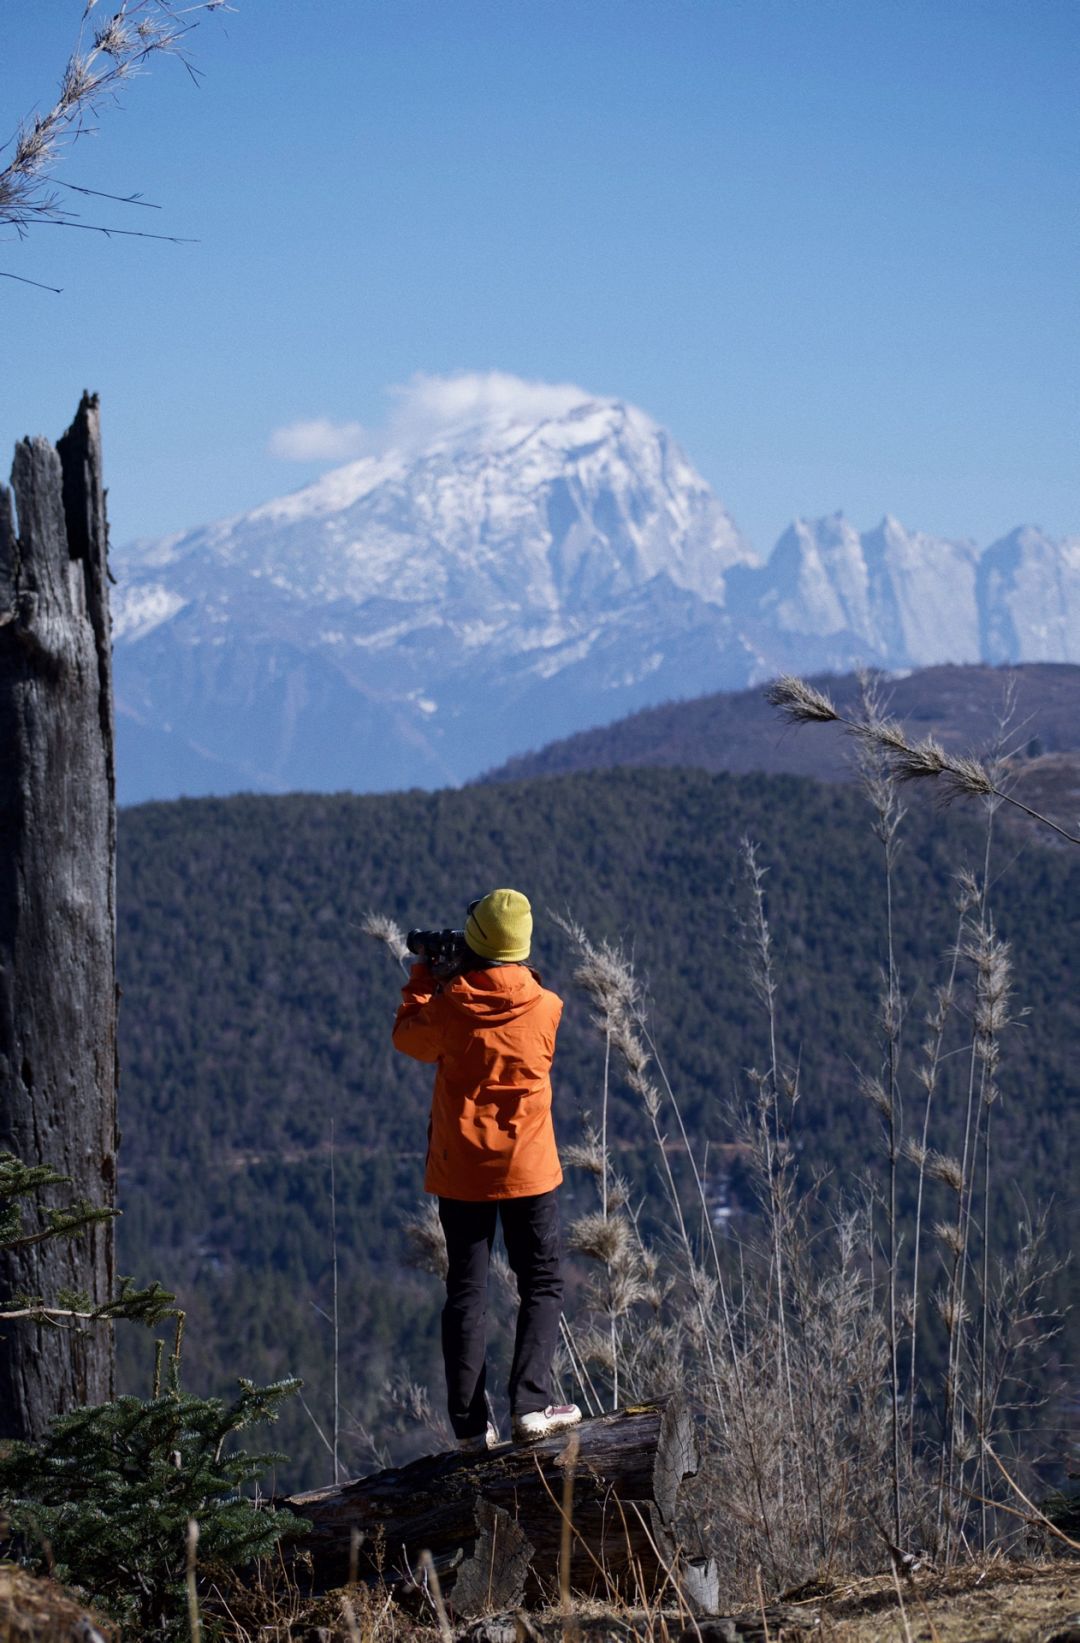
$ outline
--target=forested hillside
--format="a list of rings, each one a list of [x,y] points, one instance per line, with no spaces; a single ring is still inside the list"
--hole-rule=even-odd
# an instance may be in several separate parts
[[[467,900],[505,882],[529,892],[538,918],[533,960],[568,1001],[556,1064],[557,1127],[564,1142],[580,1134],[583,1110],[597,1105],[604,1049],[572,984],[569,944],[548,914],[571,914],[594,937],[623,942],[650,988],[652,1033],[695,1136],[709,1143],[712,1193],[735,1208],[727,1226],[751,1233],[750,1186],[741,1173],[727,1106],[748,1091],[747,1070],[766,1058],[767,1033],[738,935],[740,839],[758,840],[778,963],[781,1059],[800,1068],[795,1127],[802,1175],[829,1170],[826,1194],[857,1193],[862,1174],[881,1171],[880,1120],[858,1092],[858,1072],[880,1070],[875,1011],[885,950],[881,856],[860,791],[801,779],[654,769],[611,771],[426,794],[254,797],[150,805],[121,813],[119,861],[122,1066],[121,1269],[167,1280],[189,1310],[188,1377],[219,1388],[237,1375],[303,1374],[312,1415],[330,1419],[331,1130],[334,1134],[344,1423],[373,1423],[383,1382],[405,1375],[430,1384],[440,1403],[436,1342],[439,1284],[404,1265],[403,1219],[419,1207],[430,1071],[395,1056],[388,1035],[402,975],[384,947],[362,934],[359,921],[372,908],[406,925],[459,923]],[[1080,1006],[1074,985],[1080,856],[1007,835],[994,855],[992,902],[999,931],[1012,944],[1018,1024],[1005,1031],[993,1216],[1006,1243],[1023,1208],[1056,1199],[1053,1240],[1068,1249]],[[941,815],[922,808],[904,824],[896,901],[898,960],[909,1003],[904,1046],[915,1056],[956,929],[956,871],[982,865],[984,834],[979,809]],[[618,1092],[613,1120],[623,1158],[648,1213],[653,1166],[643,1116]],[[288,1478],[322,1481],[329,1462],[309,1419],[296,1407],[279,1440],[297,1459]],[[959,1053],[930,1136],[941,1151],[956,1149],[966,1061]],[[130,1328],[121,1343],[127,1384],[147,1384],[151,1348]],[[346,1467],[364,1466],[370,1456],[355,1430],[343,1446]],[[919,1092],[909,1067],[902,1083],[912,1124],[921,1119]],[[909,1168],[900,1185],[909,1202],[914,1178]]]
[[[808,735],[793,734],[767,703],[762,689],[720,692],[650,708],[513,758],[492,779],[519,779],[621,765],[682,766],[726,771],[783,773],[846,781],[852,777],[850,746],[839,727],[825,726]],[[1009,744],[1019,754],[1017,769],[1024,783],[1032,780],[1043,757],[1075,754],[1080,748],[1080,717],[1077,713],[1080,667],[1063,663],[1037,663],[1007,668],[976,665],[930,667],[881,681],[886,708],[917,738],[932,734],[951,752],[979,751],[996,741],[1007,687],[1013,686],[1015,697]],[[858,705],[860,685],[856,674],[816,679],[845,714]]]

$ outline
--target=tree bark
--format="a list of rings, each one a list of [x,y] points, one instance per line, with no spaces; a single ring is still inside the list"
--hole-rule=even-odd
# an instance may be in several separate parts
[[[115,1200],[117,1064],[115,954],[115,787],[106,522],[97,398],[84,394],[75,421],[55,447],[40,437],[16,445],[11,492],[0,485],[0,1146],[30,1164],[47,1164],[72,1179],[51,1201],[81,1197],[110,1208]],[[113,1395],[112,1327],[101,1324],[87,1334],[19,1322],[3,1326],[0,1336],[0,1437],[37,1436],[54,1414]],[[81,1291],[102,1302],[114,1289],[114,1241],[111,1221],[0,1257],[0,1299],[23,1291],[53,1302],[61,1288]]]
[[[505,1445],[481,1455],[440,1454],[341,1485],[292,1497],[283,1503],[313,1523],[298,1545],[312,1556],[315,1581],[321,1590],[345,1582],[353,1570],[360,1579],[381,1579],[401,1587],[420,1583],[421,1552],[431,1553],[444,1595],[455,1614],[467,1617],[526,1601],[557,1598],[566,1468],[573,1464],[571,1585],[574,1591],[647,1602],[679,1575],[674,1523],[682,1480],[696,1472],[698,1459],[691,1418],[679,1403],[672,1401],[600,1417],[538,1444]],[[353,1551],[354,1530],[363,1538]]]

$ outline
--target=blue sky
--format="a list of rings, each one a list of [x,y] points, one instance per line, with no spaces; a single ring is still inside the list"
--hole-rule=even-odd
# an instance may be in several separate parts
[[[85,385],[102,393],[114,541],[196,525],[292,489],[326,466],[274,457],[274,431],[306,419],[377,427],[389,413],[388,389],[419,374],[501,371],[631,399],[667,426],[763,553],[791,517],[842,510],[864,529],[890,510],[912,527],[986,542],[1025,521],[1060,535],[1080,531],[1077,455],[1080,330],[1080,7],[1072,0],[782,0],[239,0],[193,36],[200,88],[175,63],[158,62],[68,155],[59,176],[107,191],[141,191],[161,213],[105,206],[98,220],[193,237],[189,246],[112,239],[51,228],[0,245],[0,268],[64,287],[58,297],[1,279],[0,448],[25,432],[60,433]],[[23,114],[50,101],[80,19],[81,0],[4,0],[4,136]]]

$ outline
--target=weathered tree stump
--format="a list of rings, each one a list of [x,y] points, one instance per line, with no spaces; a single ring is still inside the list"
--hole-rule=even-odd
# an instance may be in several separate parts
[[[558,1590],[567,1468],[573,1467],[570,1582],[574,1591],[648,1602],[680,1575],[674,1526],[681,1483],[697,1470],[698,1458],[691,1416],[678,1402],[669,1401],[588,1420],[572,1431],[534,1444],[507,1444],[481,1455],[440,1454],[341,1485],[294,1496],[281,1502],[312,1522],[312,1528],[296,1545],[311,1555],[318,1590],[345,1583],[351,1575],[403,1587],[422,1584],[421,1556],[430,1552],[447,1603],[458,1616],[466,1617],[555,1596]]]
[[[112,1206],[116,1179],[115,791],[106,524],[97,399],[84,394],[75,420],[56,448],[41,437],[16,446],[11,492],[0,485],[0,1146],[31,1164],[44,1163],[72,1178],[66,1194]],[[113,1343],[107,1324],[81,1335],[20,1321],[5,1325],[0,1343],[0,1437],[34,1437],[57,1412],[113,1395]],[[54,1239],[0,1256],[0,1297],[20,1292],[52,1298],[65,1287],[104,1301],[114,1289],[112,1223],[99,1223],[72,1240]]]

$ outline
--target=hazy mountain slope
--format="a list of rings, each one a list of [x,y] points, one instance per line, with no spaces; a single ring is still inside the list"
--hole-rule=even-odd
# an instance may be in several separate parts
[[[668,703],[517,757],[489,775],[491,781],[625,765],[690,766],[708,770],[785,772],[843,781],[851,778],[850,745],[838,727],[823,725],[794,730],[768,705],[760,687],[748,691],[714,694],[691,701]],[[1015,680],[1014,744],[1022,756],[1080,753],[1080,665],[1032,664],[1010,669],[982,667],[937,667],[882,681],[891,711],[917,738],[932,734],[952,751],[981,750],[994,742],[1008,681]],[[857,705],[860,690],[856,676],[817,678],[843,712]]]
[[[1057,543],[1035,528],[1019,528],[987,549],[978,565],[977,592],[984,658],[993,662],[1021,660],[1080,660],[1080,536]]]

